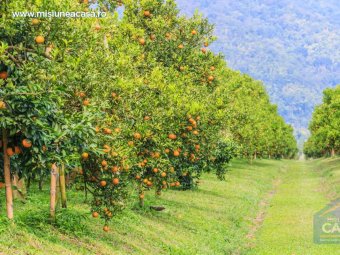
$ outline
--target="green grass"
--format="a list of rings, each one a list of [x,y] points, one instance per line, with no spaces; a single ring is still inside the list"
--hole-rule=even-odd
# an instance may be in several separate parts
[[[83,192],[68,191],[68,210],[58,210],[57,224],[51,225],[48,220],[49,206],[49,192],[46,186],[43,192],[33,188],[26,203],[15,201],[15,222],[8,222],[5,217],[4,190],[0,190],[0,254],[189,254],[253,254],[260,255],[271,254],[280,255],[337,254],[339,248],[330,245],[317,246],[312,243],[312,215],[326,205],[329,194],[339,191],[338,173],[340,161],[327,159],[308,162],[263,160],[259,160],[250,165],[242,161],[234,161],[231,170],[227,175],[226,181],[220,181],[212,174],[204,174],[199,189],[192,191],[183,191],[169,190],[158,199],[152,193],[147,194],[145,209],[140,209],[135,202],[137,195],[128,205],[128,209],[113,219],[110,225],[111,230],[108,234],[102,231],[103,224],[101,220],[90,217],[89,206],[83,203],[84,197]],[[246,237],[254,226],[254,220],[261,211],[265,212],[264,221],[252,240]],[[161,212],[149,211],[148,205],[163,205],[167,209]],[[272,197],[268,196],[273,190],[279,178],[282,183],[276,187],[277,193]]]
[[[130,208],[110,223],[111,232],[107,233],[102,231],[103,222],[90,217],[89,206],[82,203],[84,198],[82,192],[68,191],[68,204],[69,208],[58,215],[57,226],[52,226],[48,221],[49,203],[48,190],[40,191],[32,189],[26,205],[16,200],[15,207],[15,223],[10,223],[5,219],[4,192],[0,192],[2,202],[0,224],[0,251],[6,254],[53,254],[81,254],[227,254],[242,254],[246,249],[247,241],[245,237],[252,219],[255,215],[260,200],[272,187],[273,180],[279,175],[285,164],[283,161],[257,161],[252,166],[240,161],[233,162],[232,170],[228,173],[226,181],[220,181],[212,174],[207,174],[203,176],[200,189],[192,191],[167,191],[159,198],[155,198],[153,194],[148,194],[146,198],[146,209],[141,210],[134,203],[130,204]],[[162,212],[150,211],[147,207],[151,205],[164,205],[167,209]],[[77,216],[82,214],[85,218]]]
[[[299,161],[291,162],[287,172],[283,177],[282,183],[279,187],[277,193],[272,200],[262,227],[258,233],[256,240],[256,247],[246,254],[277,255],[277,254],[284,255],[300,254],[307,255],[322,255],[339,254],[339,245],[319,245],[313,243],[313,215],[327,205],[331,200],[326,198],[330,191],[339,190],[339,175],[335,178],[336,173],[340,168],[340,159],[322,159],[324,160],[304,161]]]

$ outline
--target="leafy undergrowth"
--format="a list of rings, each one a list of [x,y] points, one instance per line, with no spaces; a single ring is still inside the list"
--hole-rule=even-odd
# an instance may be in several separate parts
[[[48,219],[49,211],[49,191],[46,184],[43,191],[38,191],[32,186],[28,200],[25,204],[19,201],[15,201],[15,222],[8,222],[5,217],[4,196],[4,190],[0,191],[1,204],[0,211],[0,254],[191,254],[243,254],[247,248],[247,235],[252,219],[256,216],[259,202],[272,188],[273,182],[283,171],[289,161],[278,161],[260,160],[251,165],[241,161],[235,161],[227,175],[226,181],[218,181],[214,174],[204,174],[199,189],[192,191],[180,191],[172,190],[163,193],[161,197],[157,198],[151,193],[146,195],[146,202],[145,209],[139,209],[133,200],[122,214],[114,218],[110,224],[110,232],[106,233],[102,230],[103,222],[90,216],[89,206],[83,203],[84,199],[83,193],[78,191],[68,191],[68,208],[63,210],[59,209],[56,224],[51,224]],[[149,205],[160,205],[165,206],[166,210],[159,212],[149,210]]]

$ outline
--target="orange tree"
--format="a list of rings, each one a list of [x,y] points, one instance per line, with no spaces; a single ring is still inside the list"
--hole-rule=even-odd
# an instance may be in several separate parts
[[[179,185],[178,179],[186,182],[185,186],[191,187],[193,183],[193,177],[198,176],[204,168],[205,158],[209,158],[207,147],[217,136],[218,124],[213,128],[209,128],[209,123],[211,116],[211,102],[206,104],[211,98],[210,94],[218,84],[218,79],[214,76],[218,65],[222,63],[221,57],[215,56],[206,48],[212,39],[212,26],[208,24],[207,20],[197,16],[190,19],[178,16],[178,11],[173,1],[125,1],[125,8],[123,23],[130,27],[134,26],[135,32],[131,34],[131,38],[141,49],[141,57],[143,61],[139,69],[139,76],[143,76],[145,87],[150,87],[146,91],[147,95],[139,97],[146,99],[142,109],[149,109],[152,113],[152,120],[158,124],[159,145],[153,147],[157,149],[156,157],[162,158],[176,173],[176,177],[170,185]],[[157,167],[151,165],[147,172],[152,172],[153,167],[157,173]],[[142,149],[146,145],[141,143]],[[147,183],[146,179],[140,178]],[[154,98],[149,97],[154,94]],[[162,186],[157,184],[158,188]]]
[[[103,37],[99,38],[97,21],[93,19],[76,20],[72,19],[46,19],[12,18],[10,12],[19,10],[38,11],[52,8],[67,11],[74,11],[81,10],[86,6],[73,2],[56,1],[49,3],[34,4],[27,8],[24,1],[9,1],[1,10],[3,20],[0,37],[2,45],[0,58],[1,66],[0,95],[1,109],[0,116],[1,120],[4,173],[6,184],[7,208],[9,218],[13,217],[12,210],[10,164],[12,168],[12,174],[17,173],[21,176],[48,174],[47,170],[51,164],[58,166],[66,165],[69,169],[81,164],[80,156],[85,150],[90,152],[92,162],[103,159],[103,149],[105,138],[100,136],[95,136],[94,122],[107,116],[105,110],[111,106],[98,98],[94,98],[93,102],[84,96],[91,96],[91,90],[88,95],[77,89],[86,89],[88,85],[93,86],[97,84],[97,78],[87,72],[93,68],[93,61],[81,57],[86,53],[93,58],[98,45],[103,43]],[[79,69],[86,70],[87,74],[79,78]],[[55,175],[56,168],[53,167],[51,178]],[[94,168],[89,171],[95,171],[99,168]],[[13,157],[10,163],[9,157]]]

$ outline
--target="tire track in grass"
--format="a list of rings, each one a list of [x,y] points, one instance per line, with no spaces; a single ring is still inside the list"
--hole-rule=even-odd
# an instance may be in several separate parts
[[[317,172],[313,171],[313,162],[301,161],[286,161],[288,167],[287,172],[282,179],[282,184],[278,187],[276,195],[272,199],[262,226],[256,234],[254,240],[254,246],[245,254],[254,255],[323,255],[339,254],[339,245],[319,245],[313,243],[313,215],[329,203],[329,201],[322,192],[317,192],[323,178]]]

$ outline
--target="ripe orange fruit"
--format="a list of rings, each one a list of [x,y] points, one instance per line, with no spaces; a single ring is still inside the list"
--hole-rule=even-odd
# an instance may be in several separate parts
[[[170,39],[171,38],[171,34],[170,33],[166,33],[165,35],[166,39]]]
[[[167,185],[167,182],[166,181],[162,181],[162,185]]]
[[[192,131],[193,127],[192,126],[188,126],[186,127],[187,131]]]
[[[106,224],[103,228],[104,231],[107,232],[109,231],[109,228]]]
[[[147,121],[151,119],[151,117],[149,116],[144,116],[144,120]]]
[[[144,199],[144,194],[140,194],[139,197],[140,199]]]
[[[146,10],[144,12],[144,16],[146,17],[150,17],[151,15],[150,11]]]
[[[80,96],[81,98],[86,96],[87,95],[83,92],[79,92],[78,96],[79,94],[79,98]]]
[[[183,49],[184,47],[183,43],[182,45],[181,43],[178,47],[179,49]]]
[[[140,38],[139,41],[140,45],[144,45],[143,46],[147,43],[146,42],[144,38]]]
[[[167,149],[165,149],[165,153],[168,154],[170,153],[170,151],[167,147]]]
[[[118,95],[114,92],[111,93],[112,98],[116,98],[117,96]]]
[[[117,133],[120,133],[121,132],[121,128],[116,128],[113,130]]]
[[[169,139],[174,140],[178,137],[174,134],[169,134],[168,137]]]
[[[97,212],[93,212],[92,215],[95,219],[96,218],[99,216],[99,213]]]
[[[103,130],[104,134],[112,134],[112,130],[108,128],[104,128]]]
[[[104,159],[101,163],[102,166],[105,167],[108,165],[107,161],[105,160]]]
[[[136,178],[135,176],[136,180],[140,180],[141,178],[141,176],[137,175],[136,174]]]
[[[150,35],[150,40],[154,41],[156,38],[157,37],[153,34]]]
[[[128,141],[128,145],[131,147],[134,146],[134,142],[132,141]]]
[[[199,133],[199,131],[195,130],[192,132],[194,135],[198,135]]]
[[[213,81],[214,80],[214,76],[210,75],[208,78],[209,81]]]
[[[35,18],[33,19],[32,20],[32,25],[38,25],[40,22],[40,20]]]
[[[28,139],[24,139],[23,141],[22,139],[22,145],[26,148],[30,148],[32,146],[32,142]]]
[[[156,173],[159,171],[158,168],[153,168],[153,172]]]
[[[173,153],[174,156],[177,157],[181,154],[180,153],[178,150],[175,150]]]
[[[107,183],[105,182],[107,181],[104,180],[100,181],[100,185],[101,187],[105,187]]]
[[[0,102],[0,109],[6,109],[6,105],[5,102],[1,101]]]
[[[89,99],[85,99],[83,102],[84,107],[85,106],[88,106],[90,103]]]
[[[204,42],[204,46],[207,47],[209,46],[209,43],[208,42]]]
[[[40,35],[35,38],[35,42],[38,44],[43,44],[45,42],[45,38],[42,36]]]
[[[98,31],[101,29],[101,26],[98,24],[95,25],[95,30]]]
[[[149,179],[144,178],[146,179],[143,179],[143,183],[146,184],[147,184],[148,180]]]
[[[12,157],[15,153],[14,149],[10,147],[8,147],[6,151],[6,154],[10,157]]]
[[[152,182],[150,181],[148,181],[147,184],[147,186],[151,187],[152,186]]]
[[[191,33],[192,35],[196,35],[197,33],[197,31],[196,30],[192,30]]]
[[[175,186],[178,186],[176,187],[180,186],[180,182],[178,181],[176,181],[175,184]]]
[[[106,145],[103,146],[104,150],[102,150],[106,153],[109,153],[111,149],[110,146]]]
[[[119,167],[117,166],[113,166],[111,169],[112,172],[115,173],[119,171]]]
[[[114,178],[112,181],[112,182],[114,185],[118,185],[119,183],[119,179],[118,178]]]
[[[8,75],[7,71],[1,71],[0,74],[0,78],[4,80],[7,79]]]
[[[86,152],[84,152],[83,154],[82,152],[82,157],[83,159],[87,159],[89,156],[90,155]]]
[[[166,173],[164,172],[162,172],[161,175],[161,177],[164,177],[162,178],[166,177]]]
[[[211,71],[214,71],[215,69],[214,65],[213,67],[212,65],[210,68]]]
[[[141,138],[141,134],[139,133],[134,133],[133,135],[136,140],[142,139]]]
[[[201,50],[203,54],[204,52],[204,55],[207,51],[207,49],[206,48],[202,48]]]
[[[15,154],[20,154],[21,152],[21,148],[19,146],[15,146],[14,149]]]

